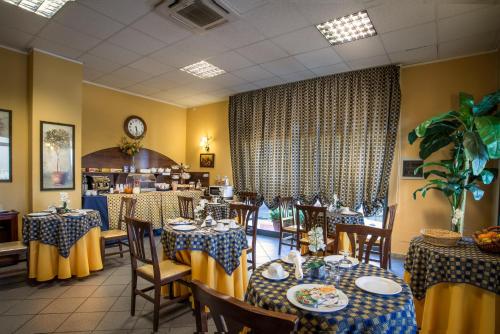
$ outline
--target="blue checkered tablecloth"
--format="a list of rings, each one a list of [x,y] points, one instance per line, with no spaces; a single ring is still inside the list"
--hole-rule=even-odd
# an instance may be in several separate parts
[[[220,232],[214,231],[212,227],[200,227],[196,230],[188,232],[174,231],[169,224],[165,224],[161,239],[166,254],[170,259],[175,259],[178,251],[188,250],[191,251],[203,251],[216,260],[218,264],[222,266],[227,274],[231,275],[234,270],[240,265],[240,258],[243,252],[248,246],[247,238],[242,228],[232,229],[226,232]]]
[[[351,215],[343,214],[335,212],[328,212],[327,215],[327,222],[328,234],[331,235],[335,235],[335,225],[340,223],[341,224],[351,224],[364,225],[364,216],[360,213],[355,214],[357,215]]]
[[[101,227],[101,219],[98,211],[90,211],[85,214],[80,216],[63,216],[56,214],[51,214],[46,216],[36,217],[25,215],[23,218],[23,241],[26,245],[31,241],[38,241],[41,243],[51,245],[57,247],[60,255],[66,258],[69,256],[70,248],[91,229],[97,227]]]
[[[395,275],[385,270],[372,265],[360,264],[341,277],[340,285],[336,287],[344,292],[350,300],[346,308],[335,312],[327,313],[319,313],[306,311],[296,307],[289,302],[286,295],[288,289],[299,284],[329,284],[328,279],[322,280],[306,277],[302,281],[297,281],[294,276],[294,266],[278,260],[291,275],[283,281],[273,281],[265,279],[262,275],[262,271],[268,267],[269,263],[260,266],[252,276],[249,283],[246,295],[246,301],[253,305],[269,310],[297,315],[299,319],[298,333],[368,333],[378,334],[399,333],[417,333],[417,329],[414,305],[411,291],[408,285]],[[393,296],[385,296],[368,293],[358,288],[355,284],[355,280],[362,276],[377,276],[391,279],[402,285],[403,289],[401,293]],[[304,268],[314,258],[309,258],[302,268]]]

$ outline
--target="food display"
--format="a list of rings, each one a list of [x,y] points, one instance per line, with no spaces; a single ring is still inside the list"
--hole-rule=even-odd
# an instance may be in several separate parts
[[[303,289],[296,291],[295,298],[296,296],[297,301],[303,305],[313,307],[330,307],[337,306],[339,302],[339,295],[336,288],[332,285],[323,285],[318,287],[310,288]]]
[[[500,226],[494,226],[483,230],[479,232],[475,232],[473,237],[476,244],[480,249],[486,252],[495,253],[500,253]]]

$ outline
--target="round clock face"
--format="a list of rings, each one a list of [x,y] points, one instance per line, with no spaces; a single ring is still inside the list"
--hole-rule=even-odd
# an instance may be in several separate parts
[[[132,116],[127,118],[124,125],[125,129],[125,131],[129,137],[134,138],[139,138],[143,137],[146,131],[146,125],[143,119],[137,116]]]

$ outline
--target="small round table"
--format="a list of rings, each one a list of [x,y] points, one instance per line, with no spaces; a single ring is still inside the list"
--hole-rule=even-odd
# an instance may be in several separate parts
[[[303,310],[294,306],[288,301],[286,294],[288,289],[299,284],[317,283],[322,284],[330,284],[328,279],[323,280],[306,277],[306,269],[304,279],[297,281],[294,276],[294,266],[279,260],[272,262],[279,262],[290,275],[287,279],[280,281],[272,281],[262,277],[262,271],[266,269],[271,262],[260,266],[251,277],[247,290],[246,299],[250,304],[270,310],[298,315],[299,319],[298,333],[316,333],[320,332],[343,333],[416,333],[417,329],[414,308],[411,291],[407,284],[393,274],[383,269],[368,264],[360,264],[352,269],[346,274],[342,276],[338,288],[344,292],[349,298],[349,303],[346,308],[332,313],[318,313]],[[385,296],[368,293],[358,288],[354,283],[357,278],[362,276],[377,276],[391,279],[402,285],[403,289],[401,293],[393,296]],[[304,270],[314,257],[309,257],[303,265]]]

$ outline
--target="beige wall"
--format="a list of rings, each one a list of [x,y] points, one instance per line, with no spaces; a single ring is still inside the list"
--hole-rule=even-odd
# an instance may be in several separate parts
[[[186,149],[186,162],[191,165],[192,170],[199,171],[209,171],[211,183],[215,182],[217,175],[224,176],[228,176],[232,184],[232,175],[229,138],[228,113],[228,101],[225,101],[188,109],[187,114]],[[211,136],[210,152],[215,154],[215,168],[199,168],[199,154],[206,152],[199,146],[201,137],[206,135]]]
[[[81,206],[81,171],[82,123],[82,84],[83,77],[82,64],[62,59],[35,50],[29,56],[30,76],[28,92],[30,101],[31,167],[31,198],[33,210],[45,209],[52,204],[59,204],[59,190],[45,191],[40,191],[40,121],[47,121],[75,125],[75,190],[68,190],[71,202],[71,207],[76,208]]]
[[[418,158],[418,144],[408,145],[407,134],[421,122],[433,116],[457,107],[458,92],[463,91],[473,94],[477,100],[484,95],[494,91],[498,86],[497,72],[498,66],[498,57],[496,52],[482,55],[434,63],[406,67],[401,69],[401,86],[402,96],[400,130],[400,136],[393,169],[399,176],[401,158]],[[441,193],[429,192],[424,200],[420,196],[414,201],[412,197],[413,191],[426,183],[421,180],[412,180],[402,179],[393,175],[390,192],[390,203],[398,202],[398,208],[393,236],[393,251],[397,253],[405,253],[409,242],[423,227],[449,228],[450,214],[449,204]],[[476,202],[469,196],[467,204],[465,222],[465,233],[469,234],[476,229],[494,224],[496,220],[495,204],[498,200],[497,185],[491,185],[486,188],[486,193],[482,201]],[[438,160],[444,155],[432,155],[431,160]]]
[[[144,119],[147,125],[147,132],[143,141],[144,147],[157,151],[171,158],[179,163],[186,161],[186,109],[123,93],[90,84],[83,83],[83,118],[82,151],[83,155],[105,148],[117,146],[122,136],[124,136],[123,124],[126,118],[131,115],[137,115]]]

